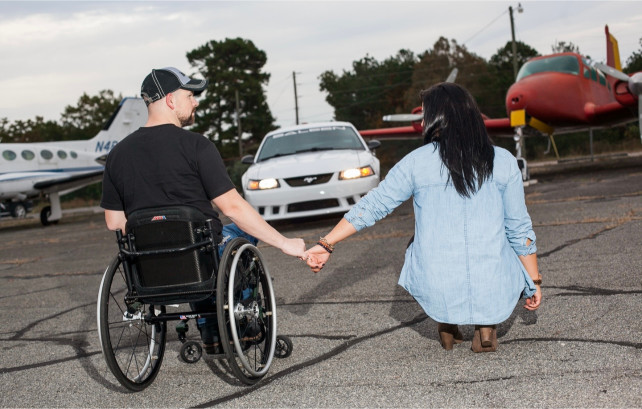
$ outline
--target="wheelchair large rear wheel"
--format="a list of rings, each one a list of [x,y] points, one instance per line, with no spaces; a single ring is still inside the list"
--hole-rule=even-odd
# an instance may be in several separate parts
[[[127,285],[124,270],[120,259],[116,257],[111,263],[104,274],[99,291],[97,313],[99,336],[103,353],[108,367],[121,384],[132,391],[138,391],[142,390],[151,384],[157,375],[161,365],[164,353],[166,336],[166,322],[160,322],[153,325],[144,319],[153,311],[155,315],[165,312],[164,306],[153,306],[139,302],[126,304]]]
[[[227,245],[220,262],[217,280],[217,312],[219,323],[220,339],[230,367],[239,380],[251,386],[266,375],[274,356],[276,341],[276,304],[270,276],[261,254],[257,248],[244,239],[236,238]]]

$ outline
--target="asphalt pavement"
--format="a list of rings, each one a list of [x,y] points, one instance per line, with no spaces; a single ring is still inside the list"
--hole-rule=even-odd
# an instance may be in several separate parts
[[[278,306],[278,333],[290,336],[295,347],[290,358],[275,359],[267,376],[252,388],[242,384],[233,376],[225,362],[206,357],[195,364],[184,364],[178,356],[180,344],[173,330],[169,332],[165,359],[154,383],[142,392],[132,393],[120,386],[105,365],[97,335],[96,298],[102,274],[116,252],[115,236],[106,230],[101,213],[85,212],[68,213],[58,224],[43,229],[36,220],[0,224],[0,407],[290,407],[353,408],[397,407],[642,407],[642,252],[642,159],[628,157],[573,165],[553,164],[531,167],[531,176],[538,181],[525,188],[528,208],[535,227],[544,298],[542,306],[537,312],[526,311],[521,301],[508,320],[498,325],[499,349],[494,353],[474,354],[470,349],[473,327],[462,327],[465,341],[449,352],[440,348],[435,324],[396,282],[403,259],[403,251],[413,232],[414,217],[411,203],[406,202],[385,219],[339,244],[325,269],[314,275],[301,260],[287,257],[272,247],[260,245],[273,277]],[[331,228],[341,215],[274,224],[288,236],[303,237],[311,245]]]

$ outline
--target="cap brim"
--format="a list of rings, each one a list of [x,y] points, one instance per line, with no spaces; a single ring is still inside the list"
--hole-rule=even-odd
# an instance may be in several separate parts
[[[190,79],[190,81],[186,84],[182,85],[180,88],[187,90],[193,91],[195,95],[199,95],[201,93],[207,88],[208,82],[206,79]]]

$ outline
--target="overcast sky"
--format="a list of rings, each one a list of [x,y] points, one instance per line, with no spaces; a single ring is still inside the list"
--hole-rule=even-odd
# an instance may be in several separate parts
[[[300,122],[332,120],[333,113],[318,85],[321,72],[331,70],[338,74],[351,68],[352,62],[369,55],[381,61],[404,49],[419,53],[431,48],[440,36],[455,40],[477,55],[488,59],[511,38],[508,6],[513,6],[516,38],[546,55],[556,41],[573,42],[585,54],[597,61],[606,61],[604,24],[617,39],[623,66],[632,53],[641,49],[642,25],[642,1],[522,1],[523,13],[517,13],[518,2],[494,1],[343,1],[339,2],[319,1],[126,1],[0,1],[0,91],[0,116],[12,121],[42,116],[46,119],[58,120],[66,105],[75,105],[82,94],[96,95],[100,90],[109,89],[124,96],[138,96],[142,80],[152,68],[173,66],[193,74],[185,54],[211,40],[240,37],[251,40],[268,58],[264,71],[272,75],[267,90],[268,105],[280,126],[295,124],[295,109],[292,73],[296,71]]]

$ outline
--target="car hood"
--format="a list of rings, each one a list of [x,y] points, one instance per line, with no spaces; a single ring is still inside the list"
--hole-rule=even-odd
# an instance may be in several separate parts
[[[372,163],[373,157],[369,151],[343,150],[337,150],[335,151],[328,151],[304,153],[274,158],[251,165],[246,174],[250,179],[277,178],[288,178],[300,176],[331,173],[355,167],[365,166]]]

